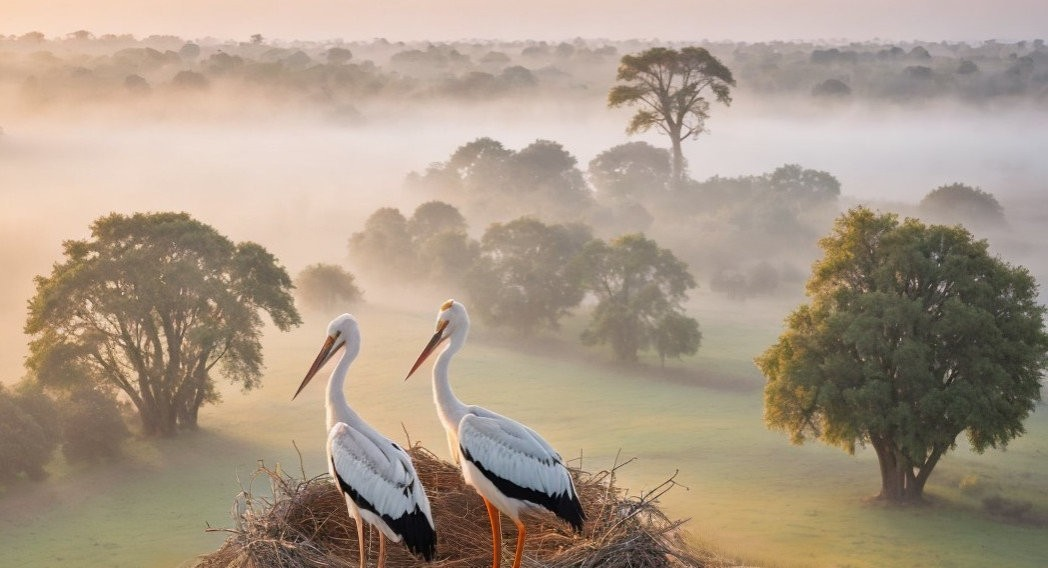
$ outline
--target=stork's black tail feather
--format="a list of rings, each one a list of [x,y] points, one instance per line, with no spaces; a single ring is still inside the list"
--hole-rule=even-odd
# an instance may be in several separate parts
[[[406,547],[414,554],[423,558],[427,561],[432,561],[435,556],[436,540],[436,533],[431,520],[417,505],[413,511],[395,518],[377,511],[376,507],[361,495],[336,472],[336,479],[339,487],[343,493],[349,497],[358,508],[366,510],[379,517],[393,532],[401,537]]]
[[[530,488],[524,487],[497,475],[485,468],[483,464],[476,460],[464,447],[460,446],[462,457],[474,465],[482,475],[490,481],[500,491],[508,497],[528,502],[543,507],[570,524],[576,532],[581,532],[585,516],[581,504],[573,487],[568,491],[556,494],[551,494]],[[566,476],[570,474],[565,469]]]
[[[431,562],[435,557],[436,541],[436,532],[429,520],[417,506],[414,511],[395,519],[385,516],[381,517],[394,532],[401,536],[405,545],[411,553]]]
[[[569,494],[565,493],[555,497],[555,508],[549,509],[557,516],[570,524],[576,532],[581,532],[585,518],[585,513],[579,500],[577,494],[573,492]]]

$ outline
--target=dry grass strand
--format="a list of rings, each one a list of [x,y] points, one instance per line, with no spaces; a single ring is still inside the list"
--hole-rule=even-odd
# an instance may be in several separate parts
[[[615,473],[629,461],[595,474],[571,469],[587,519],[582,534],[574,534],[568,526],[549,514],[527,515],[528,534],[522,568],[725,568],[736,564],[713,554],[696,550],[688,544],[680,528],[685,521],[668,519],[658,506],[658,499],[676,486],[675,475],[648,493],[632,497],[615,485]],[[231,534],[220,549],[200,559],[199,568],[275,568],[307,566],[353,568],[359,565],[356,529],[342,496],[326,475],[299,480],[260,462],[247,487],[235,499],[232,512],[234,528],[220,530]],[[465,484],[457,467],[441,459],[417,443],[409,451],[431,503],[438,536],[436,560],[428,564],[410,555],[402,545],[387,546],[387,567],[468,568],[489,565],[491,552],[490,529],[483,501],[472,488]],[[517,531],[511,522],[503,522],[504,562],[510,561]],[[378,532],[365,528],[366,547],[372,564],[377,558]],[[260,479],[268,481],[271,497],[260,496],[250,489]]]

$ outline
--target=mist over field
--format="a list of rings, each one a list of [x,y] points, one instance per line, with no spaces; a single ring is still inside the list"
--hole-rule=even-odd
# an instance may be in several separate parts
[[[334,126],[296,116],[270,115],[209,121],[175,116],[159,121],[119,117],[8,118],[0,142],[0,182],[8,204],[0,213],[5,246],[0,259],[7,268],[0,279],[2,331],[9,348],[0,353],[0,367],[6,380],[20,376],[25,342],[20,333],[33,276],[46,273],[58,257],[62,240],[86,237],[89,223],[108,212],[185,211],[238,240],[251,240],[267,246],[293,274],[312,262],[346,262],[348,238],[376,208],[390,206],[409,212],[429,197],[404,190],[404,177],[448,156],[459,145],[483,136],[493,136],[511,148],[520,148],[539,138],[558,141],[584,165],[604,149],[633,140],[623,133],[624,114],[601,107],[539,109],[418,107],[359,126]],[[784,116],[748,106],[745,95],[710,120],[712,132],[685,146],[693,177],[755,175],[790,162],[829,172],[841,180],[842,204],[867,203],[909,214],[924,195],[938,186],[960,181],[993,193],[1004,206],[1010,227],[1000,235],[980,234],[1011,261],[1024,263],[1043,279],[1048,276],[1035,253],[1046,238],[1042,232],[1048,164],[1040,155],[1048,140],[1039,111],[984,112],[953,108],[845,112],[827,116],[808,114]],[[639,137],[660,145],[655,134]],[[470,227],[477,237],[485,227]]]
[[[444,450],[428,396],[427,370],[388,397],[432,330],[432,318],[443,299],[465,296],[408,272],[391,285],[349,258],[348,242],[377,208],[394,206],[406,214],[439,196],[413,182],[471,141],[487,136],[516,151],[542,139],[560,144],[582,171],[604,150],[638,140],[663,149],[668,141],[656,131],[630,136],[624,132],[633,110],[606,107],[618,57],[650,45],[639,41],[548,44],[529,61],[527,44],[461,44],[439,73],[426,63],[449,46],[379,42],[352,45],[354,71],[367,77],[346,90],[335,80],[310,82],[309,69],[322,67],[329,44],[203,44],[203,55],[180,57],[210,84],[189,88],[175,80],[182,41],[159,37],[157,53],[127,52],[125,58],[169,57],[168,63],[136,63],[149,95],[130,95],[117,49],[69,40],[31,48],[12,37],[0,52],[0,151],[0,343],[0,383],[13,384],[24,376],[27,338],[22,331],[36,276],[48,275],[66,240],[88,238],[90,223],[108,213],[183,211],[237,242],[252,241],[264,245],[293,276],[316,262],[344,265],[364,288],[364,350],[350,377],[362,414],[399,442],[402,426],[437,451]],[[823,100],[775,75],[746,74],[747,65],[763,70],[745,44],[715,44],[741,71],[731,106],[713,105],[705,134],[683,143],[689,176],[696,181],[766,175],[787,164],[828,173],[840,181],[840,197],[826,208],[805,212],[803,230],[779,251],[761,250],[764,227],[733,210],[720,217],[652,221],[646,232],[687,259],[699,285],[686,305],[703,329],[699,355],[658,367],[623,368],[576,341],[585,310],[568,319],[564,330],[518,347],[505,334],[480,324],[455,380],[461,396],[517,416],[566,446],[560,451],[606,468],[617,452],[641,456],[637,472],[623,474],[643,491],[681,468],[687,489],[667,505],[697,542],[762,563],[786,566],[873,565],[901,550],[925,566],[944,559],[957,565],[984,542],[952,542],[930,550],[908,539],[907,530],[942,541],[953,528],[960,534],[989,534],[996,551],[1017,539],[1015,565],[1034,565],[1044,526],[1014,528],[965,510],[958,527],[933,528],[957,513],[952,504],[911,515],[862,504],[876,490],[876,461],[867,450],[854,457],[815,444],[793,449],[781,433],[766,431],[761,421],[761,378],[751,360],[777,337],[785,314],[803,300],[803,283],[836,214],[856,204],[918,216],[920,200],[939,186],[960,182],[993,194],[1004,209],[1004,224],[972,228],[1001,259],[1026,266],[1043,286],[1048,280],[1048,177],[1044,43],[1015,49],[1030,56],[1029,92],[997,96],[963,79],[929,92],[859,90],[878,81],[855,76],[851,99]],[[214,502],[184,511],[165,501],[165,514],[180,516],[178,528],[154,527],[148,538],[178,544],[157,553],[157,565],[170,565],[216,546],[217,535],[201,536],[204,523],[221,526],[235,491],[233,475],[258,459],[295,460],[289,440],[303,447],[312,474],[322,472],[321,387],[315,384],[290,408],[288,398],[310,361],[330,314],[310,312],[301,327],[286,335],[267,327],[263,389],[245,394],[219,380],[224,402],[203,411],[200,453],[182,439],[156,450],[137,440],[134,468],[104,489],[150,500],[143,477],[171,475],[170,454],[199,460]],[[1028,432],[1004,454],[960,452],[944,461],[936,496],[956,500],[960,481],[975,475],[991,490],[1026,497],[1042,487],[1047,423],[1041,405]],[[136,502],[109,504],[48,489],[32,498],[0,493],[0,514],[6,500],[41,513],[7,512],[4,526],[53,520],[66,498],[122,517]],[[768,256],[783,275],[777,289],[756,297],[731,298],[710,282],[723,271],[741,271]],[[467,218],[470,238],[479,239],[490,222],[511,220],[519,213],[512,210]],[[505,69],[519,64],[534,75],[537,87],[520,94]],[[785,54],[780,68],[828,45],[768,46]],[[496,376],[505,371],[513,388],[471,382],[470,375]],[[575,400],[594,400],[595,416],[578,416]],[[563,390],[562,398],[528,391],[528,385]],[[818,81],[847,74],[815,66]],[[55,474],[57,484],[78,477],[67,468]],[[1002,68],[1011,63],[1008,44],[998,49]],[[830,479],[823,494],[810,486],[823,475]],[[28,559],[35,553],[31,541],[17,550]],[[112,560],[96,550],[87,564]],[[228,63],[226,51],[250,63]],[[831,532],[838,521],[852,536]],[[692,241],[717,242],[709,251]],[[549,408],[533,401],[558,398]],[[83,545],[88,539],[63,525]],[[293,63],[297,50],[310,61]],[[875,557],[853,552],[867,546]]]

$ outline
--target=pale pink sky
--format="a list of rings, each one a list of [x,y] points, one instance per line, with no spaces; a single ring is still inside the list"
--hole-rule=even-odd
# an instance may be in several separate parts
[[[0,34],[8,35],[39,31],[53,38],[83,28],[98,35],[130,33],[138,37],[154,34],[169,34],[189,38],[246,39],[257,32],[270,39],[322,40],[326,39],[365,40],[382,37],[392,40],[515,39],[559,40],[577,38],[692,40],[846,39],[859,40],[1011,40],[1044,38],[1048,33],[1048,0],[621,0],[369,0],[166,0],[0,0]]]

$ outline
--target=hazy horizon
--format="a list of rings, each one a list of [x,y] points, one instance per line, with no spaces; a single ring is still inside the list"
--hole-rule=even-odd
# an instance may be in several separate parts
[[[394,259],[388,248],[364,258],[350,240],[378,208],[395,207],[407,218],[425,201],[444,200],[464,214],[470,239],[480,239],[489,224],[531,215],[547,223],[585,222],[604,240],[639,230],[687,263],[697,284],[683,308],[698,321],[703,338],[697,354],[662,362],[646,352],[636,366],[614,361],[610,348],[584,346],[578,339],[597,302],[588,299],[556,330],[524,340],[476,318],[476,332],[455,365],[455,386],[464,398],[533,425],[574,464],[609,476],[637,502],[655,503],[668,477],[678,488],[658,504],[691,544],[749,565],[876,567],[905,559],[919,565],[1042,565],[1048,508],[1048,415],[1042,405],[1007,451],[972,452],[961,440],[928,483],[933,506],[919,509],[872,506],[868,496],[880,487],[875,451],[861,446],[853,456],[818,443],[798,448],[764,425],[763,377],[752,361],[780,334],[783,318],[803,300],[804,282],[837,213],[857,204],[924,219],[920,199],[936,188],[954,182],[981,189],[1000,201],[1005,217],[972,231],[996,255],[1048,283],[1048,161],[1044,160],[1048,49],[1036,38],[1048,17],[1048,2],[790,2],[549,2],[344,2],[262,3],[232,0],[155,3],[0,0],[0,195],[0,267],[0,386],[7,388],[27,376],[26,310],[39,278],[64,261],[63,242],[90,238],[90,224],[109,213],[183,211],[235,242],[257,242],[293,277],[312,264],[336,264],[352,273],[365,301],[323,309],[355,312],[367,337],[347,388],[362,417],[393,440],[424,443],[444,459],[444,432],[432,407],[427,366],[408,382],[403,375],[433,331],[433,312],[449,296],[474,306],[469,265],[441,257],[458,241],[407,237],[414,249]],[[254,481],[250,473],[260,462],[305,479],[326,469],[322,380],[291,400],[332,316],[300,302],[304,325],[280,334],[264,314],[262,388],[245,393],[216,371],[214,384],[223,404],[201,407],[199,430],[170,440],[133,436],[119,460],[84,466],[61,456],[48,465],[49,480],[0,485],[0,545],[14,566],[189,566],[192,555],[212,552],[228,535],[230,501]],[[630,184],[599,185],[602,155],[639,141],[663,150],[670,141],[658,131],[629,136],[625,130],[636,108],[608,108],[607,96],[622,56],[650,47],[730,38],[740,43],[701,43],[724,57],[738,81],[730,105],[714,104],[703,135],[684,144],[688,191],[668,192],[668,153]],[[458,171],[457,149],[484,136],[484,156]],[[821,39],[821,45],[745,45],[743,41]],[[421,42],[497,37],[508,41],[429,46]],[[826,97],[829,79],[851,83],[846,98]],[[85,29],[101,41],[62,38]],[[899,43],[851,45],[841,37]],[[569,45],[522,45],[528,40],[567,41]],[[17,39],[34,30],[54,40]]]
[[[100,0],[96,2],[7,0],[0,2],[4,17],[0,34],[22,34],[37,30],[49,37],[59,37],[81,29],[97,34],[174,35],[189,39],[213,38],[246,40],[255,33],[274,40],[368,40],[379,37],[395,41],[424,40],[440,41],[468,39],[559,40],[578,38],[636,39],[657,38],[664,41],[726,40],[741,41],[798,40],[969,41],[1035,39],[1044,35],[1043,22],[1048,21],[1048,4],[1037,0],[961,1],[934,0],[915,3],[901,0],[844,4],[830,0],[749,0],[745,2],[669,0],[639,3],[622,0],[586,0],[567,3],[548,0],[485,2],[474,0],[451,0],[435,4],[398,0],[376,3],[311,0],[295,3],[274,3],[261,10],[258,3],[242,0],[207,1],[191,0],[171,4],[134,2],[130,0]]]

